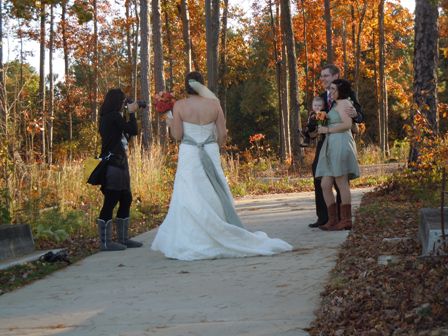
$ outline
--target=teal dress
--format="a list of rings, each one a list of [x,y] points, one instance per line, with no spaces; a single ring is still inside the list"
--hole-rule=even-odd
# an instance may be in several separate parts
[[[347,175],[350,180],[360,176],[359,167],[357,159],[357,154],[356,145],[351,132],[351,128],[342,132],[325,134],[326,136],[320,152],[315,176],[318,177],[328,176],[337,177]],[[331,128],[342,121],[339,114],[334,107],[327,113],[328,127]]]

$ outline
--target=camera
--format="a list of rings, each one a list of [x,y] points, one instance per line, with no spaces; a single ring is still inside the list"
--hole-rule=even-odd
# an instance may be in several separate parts
[[[143,100],[136,100],[137,103],[139,108],[146,108],[147,106],[147,102]],[[125,103],[127,104],[131,104],[135,102],[134,101],[132,98],[128,97],[125,99]]]

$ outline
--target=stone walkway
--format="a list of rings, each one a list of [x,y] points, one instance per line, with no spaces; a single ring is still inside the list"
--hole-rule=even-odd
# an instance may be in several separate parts
[[[295,251],[270,257],[257,257],[186,262],[166,259],[160,254],[148,249],[156,230],[141,235],[136,239],[144,242],[144,247],[118,252],[98,253],[48,277],[11,293],[0,296],[0,335],[17,336],[76,336],[142,336],[146,335],[163,336],[297,336],[308,335],[304,330],[314,318],[313,312],[319,304],[319,297],[329,272],[334,265],[338,247],[347,236],[347,232],[324,232],[306,227],[308,223],[314,220],[314,193],[297,193],[264,196],[239,200],[237,204],[238,212],[249,230],[265,230],[270,236],[281,238],[294,245]],[[360,198],[369,189],[357,189],[352,192],[354,205],[359,204]]]

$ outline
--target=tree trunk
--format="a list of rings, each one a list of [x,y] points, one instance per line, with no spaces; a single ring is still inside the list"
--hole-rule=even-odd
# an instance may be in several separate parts
[[[54,114],[54,88],[53,65],[53,59],[54,37],[54,5],[50,3],[50,25],[49,48],[49,113],[50,117],[49,124],[49,142],[48,159],[48,163],[51,165],[53,162],[53,136]]]
[[[292,25],[290,5],[289,0],[281,0],[281,14],[283,37],[286,43],[286,49],[288,69],[289,85],[290,118],[290,125],[289,125],[292,143],[292,161],[293,167],[302,164],[302,158],[300,144],[300,140],[298,131],[300,127],[300,120],[298,94],[298,79],[296,59],[294,33],[293,35]]]
[[[342,31],[343,53],[344,71],[343,77],[347,79],[349,78],[348,58],[347,51],[347,34],[346,25],[346,21],[344,18],[343,22]]]
[[[219,30],[219,22],[220,0],[205,0],[206,29],[207,69],[208,88],[213,92],[216,93],[218,92],[218,52]]]
[[[67,37],[67,21],[66,14],[67,0],[66,0],[61,3],[62,7],[62,11],[61,24],[64,59],[65,81],[67,93],[66,96],[67,107],[69,122],[69,161],[72,161],[73,157],[73,118],[71,104],[71,77],[69,73],[69,55]]]
[[[172,36],[170,19],[168,13],[168,5],[167,0],[164,0],[164,5],[165,11],[164,9],[165,19],[165,27],[167,39],[168,49],[168,54],[169,70],[168,68],[169,77],[167,81],[165,86],[168,91],[172,91],[173,86],[174,72],[174,67],[173,60],[174,62],[173,49],[173,40]]]
[[[385,0],[380,0],[378,8],[378,16],[379,38],[379,105],[381,125],[380,130],[380,146],[383,157],[387,156],[387,143],[386,130],[388,126],[387,113],[388,108],[387,103],[385,67],[385,57],[386,53],[385,46],[384,16],[384,6]]]
[[[283,162],[287,160],[286,142],[285,125],[283,111],[282,93],[281,70],[281,61],[278,54],[278,34],[277,36],[278,29],[276,24],[274,20],[272,5],[272,0],[269,0],[269,7],[271,27],[273,39],[273,56],[275,61],[276,69],[277,98],[278,102],[279,124],[279,135],[280,153],[280,157]]]
[[[437,75],[438,61],[438,9],[437,4],[430,0],[416,0],[415,15],[415,27],[414,66],[413,97],[413,101],[417,108],[427,119],[428,125],[436,136],[439,130],[439,122],[437,110],[437,87],[438,79]],[[417,161],[419,155],[418,142],[414,141],[411,145],[411,152],[409,157],[409,161],[413,162]],[[410,117],[414,118],[417,112],[412,108]]]
[[[94,41],[93,74],[93,97],[92,112],[94,119],[96,125],[98,122],[98,75],[99,77],[98,68],[99,61],[98,38],[98,20],[97,13],[98,15],[97,6],[97,0],[93,0],[93,9],[94,37]]]
[[[41,2],[40,15],[40,54],[39,77],[39,101],[41,109],[42,117],[42,133],[41,131],[42,139],[42,162],[46,162],[47,153],[46,152],[46,116],[45,91],[45,31],[46,15],[45,8],[45,4]]]
[[[324,15],[326,27],[326,35],[327,57],[327,64],[332,64],[333,62],[333,57],[332,36],[332,21],[330,4],[330,0],[324,0]]]
[[[282,101],[282,112],[283,126],[286,156],[287,159],[291,159],[292,154],[291,143],[291,137],[289,123],[290,125],[290,117],[289,112],[290,108],[288,84],[288,76],[287,59],[286,42],[283,36],[282,37],[281,47],[282,52],[281,61],[281,86],[280,86]],[[280,6],[277,1],[276,8],[276,15],[279,21],[280,19]],[[277,22],[277,26],[281,26],[280,22]]]
[[[160,4],[160,0],[152,0],[152,32],[154,56],[154,72],[155,92],[165,91],[165,85],[163,63],[163,51],[161,31],[161,21]],[[161,119],[159,114],[157,114],[157,122],[159,137],[160,144],[165,147],[166,139],[166,123]]]
[[[141,69],[140,73],[141,81],[141,98],[148,102],[148,106],[143,110],[142,117],[142,144],[145,149],[149,149],[152,143],[151,134],[151,116],[150,84],[150,74],[149,70],[150,58],[150,45],[149,32],[150,28],[149,23],[148,0],[140,0],[140,14],[141,38],[140,57]]]
[[[133,67],[132,71],[133,73],[132,77],[134,81],[133,85],[134,91],[133,93],[134,97],[137,97],[138,87],[138,62],[137,60],[138,56],[139,36],[140,18],[138,10],[139,6],[137,0],[134,0],[135,15],[136,19],[136,24],[134,34],[133,60],[132,63],[133,63]]]
[[[380,109],[379,92],[378,86],[378,82],[377,49],[377,44],[376,39],[375,30],[372,30],[372,50],[373,56],[374,78],[374,90],[375,104],[378,124],[377,125],[378,135],[380,146],[381,149],[381,136],[382,132],[381,128],[382,123],[381,119],[382,117]],[[373,8],[373,18],[375,18],[375,11]]]
[[[6,126],[6,116],[4,88],[4,78],[3,55],[3,43],[0,43],[0,124]],[[4,1],[0,0],[0,42],[3,41],[3,2]],[[3,127],[0,127],[0,136],[3,132]],[[6,128],[5,126],[5,130],[6,132]]]
[[[358,28],[356,40],[356,54],[355,59],[356,57],[355,70],[355,89],[356,95],[358,95],[359,87],[359,78],[360,68],[361,46],[361,36],[363,28],[363,21],[366,13],[367,5],[367,0],[363,0],[363,7],[361,13],[359,17]]]
[[[126,43],[127,55],[127,59],[129,70],[129,77],[128,77],[130,92],[135,92],[133,86],[134,82],[133,77],[133,56],[132,47],[131,28],[130,23],[131,17],[130,13],[131,7],[131,0],[125,0],[125,6],[126,28]],[[133,98],[136,99],[135,95]]]
[[[303,104],[307,107],[311,105],[312,101],[311,97],[313,96],[309,94],[310,84],[309,73],[308,52],[307,31],[307,20],[304,0],[301,0],[302,10],[301,9],[303,20],[303,41],[304,45],[305,61],[305,70],[304,68],[305,74],[305,104]]]
[[[228,8],[228,0],[224,0],[224,5],[222,19],[221,41],[220,50],[219,73],[218,78],[220,79],[219,90],[219,96],[223,111],[227,118],[227,105],[226,101],[227,97],[227,84],[226,80],[227,72],[227,30]]]
[[[182,26],[185,55],[185,74],[191,72],[192,66],[192,50],[191,46],[190,27],[189,13],[188,4],[187,0],[181,0],[181,10]]]

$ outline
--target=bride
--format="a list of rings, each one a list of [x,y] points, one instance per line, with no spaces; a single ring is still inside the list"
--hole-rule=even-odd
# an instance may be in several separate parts
[[[162,252],[166,257],[183,260],[191,260],[262,255],[269,255],[292,250],[292,246],[280,239],[271,239],[263,232],[250,232],[244,228],[235,210],[234,203],[221,166],[219,149],[226,141],[226,128],[224,115],[219,102],[215,95],[203,85],[203,76],[198,72],[191,72],[186,77],[185,83],[188,98],[177,101],[173,109],[173,118],[168,118],[167,123],[174,138],[182,141],[179,148],[178,163],[173,192],[167,216],[159,228],[151,247],[154,250]]]

